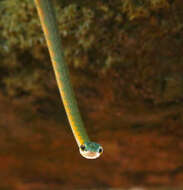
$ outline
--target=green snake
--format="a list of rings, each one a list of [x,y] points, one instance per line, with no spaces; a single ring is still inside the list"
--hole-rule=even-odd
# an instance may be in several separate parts
[[[34,0],[37,9],[41,24],[45,37],[50,55],[52,64],[56,79],[57,83],[67,116],[73,133],[82,156],[88,159],[93,159],[97,158],[102,154],[103,150],[102,146],[97,143],[90,141],[83,123],[78,107],[77,103],[71,83],[69,76],[69,72],[68,67],[64,59],[63,50],[61,43],[61,39],[59,33],[56,17],[52,3],[52,0]]]

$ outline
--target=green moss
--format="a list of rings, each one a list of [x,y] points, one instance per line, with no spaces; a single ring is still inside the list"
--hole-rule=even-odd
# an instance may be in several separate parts
[[[124,80],[129,79],[131,84],[134,88],[129,87],[128,92],[135,98],[150,99],[154,102],[163,102],[164,93],[161,87],[167,75],[174,71],[177,66],[178,75],[181,75],[182,65],[182,45],[183,9],[180,5],[180,0],[177,0],[170,4],[168,0],[135,0],[93,1],[62,1],[58,0],[54,2],[58,20],[58,24],[63,43],[65,58],[68,64],[72,67],[99,75],[105,75],[112,69],[116,70],[123,73],[119,80]],[[56,86],[52,70],[46,45],[33,1],[25,0],[4,1],[0,3],[0,16],[1,14],[0,27],[1,31],[0,36],[0,50],[1,63],[0,67],[1,71],[0,84],[8,95],[16,96],[18,94],[37,96],[43,96],[50,91],[56,91]]]

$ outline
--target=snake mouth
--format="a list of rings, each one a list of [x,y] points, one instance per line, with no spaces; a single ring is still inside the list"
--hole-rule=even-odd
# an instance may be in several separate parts
[[[89,159],[95,159],[97,158],[102,154],[98,152],[86,151],[82,151],[80,150],[81,155],[86,158]]]

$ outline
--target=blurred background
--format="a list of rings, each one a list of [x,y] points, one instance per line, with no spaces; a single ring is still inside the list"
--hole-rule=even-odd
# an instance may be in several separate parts
[[[53,1],[56,9],[60,34],[62,38],[65,58],[68,64],[79,107],[88,132],[91,139],[103,145],[104,149],[103,155],[98,160],[87,160],[81,157],[69,126],[59,94],[46,45],[33,0],[0,0],[0,190],[39,190],[100,189],[121,190],[131,189],[135,190],[154,189],[176,190],[183,189],[183,40],[183,5],[182,0],[63,0]]]

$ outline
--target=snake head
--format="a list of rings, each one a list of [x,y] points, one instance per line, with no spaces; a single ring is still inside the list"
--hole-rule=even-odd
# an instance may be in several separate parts
[[[88,159],[95,159],[97,158],[102,154],[103,150],[102,146],[94,142],[87,142],[83,144],[82,144],[79,149],[82,156]]]

